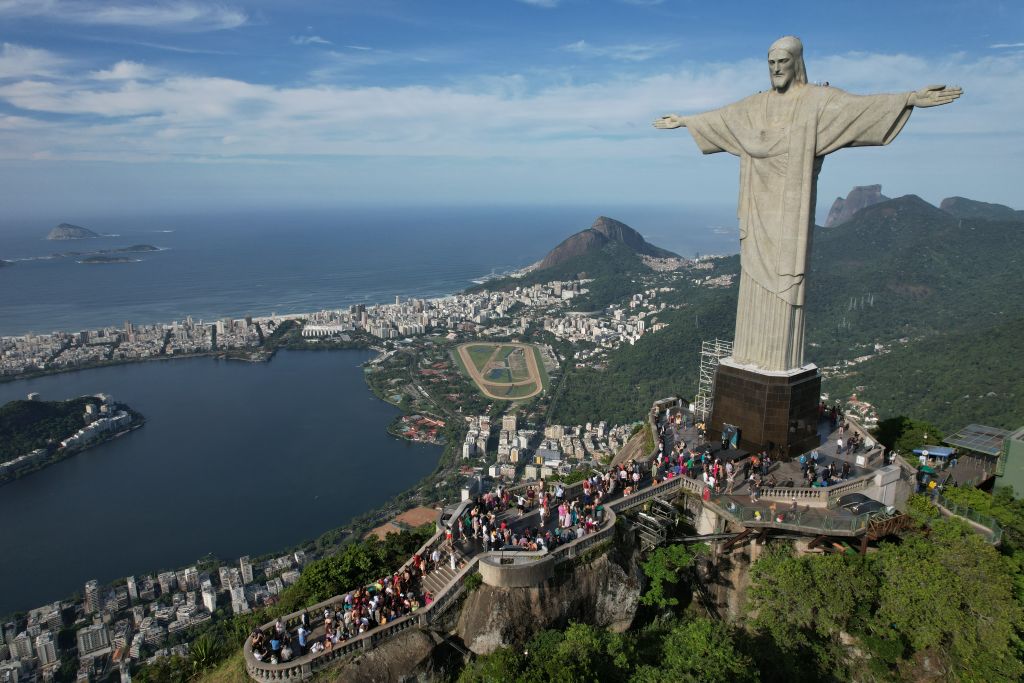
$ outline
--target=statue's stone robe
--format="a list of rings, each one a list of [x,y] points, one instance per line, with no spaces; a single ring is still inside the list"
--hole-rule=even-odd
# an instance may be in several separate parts
[[[722,108],[686,118],[686,125],[703,154],[726,151],[741,158],[738,212],[741,244],[741,278],[733,356],[737,363],[756,366],[765,371],[786,372],[804,365],[804,328],[805,280],[813,227],[817,178],[824,156],[844,147],[886,145],[894,139],[908,120],[912,107],[908,105],[909,93],[862,96],[852,95],[835,88],[805,85],[780,95],[774,91],[763,92]]]

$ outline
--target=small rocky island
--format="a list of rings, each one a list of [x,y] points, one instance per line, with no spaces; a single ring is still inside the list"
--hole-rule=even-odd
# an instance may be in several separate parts
[[[141,259],[134,258],[129,256],[112,254],[113,253],[97,253],[79,259],[77,263],[88,264],[130,263],[139,262]]]
[[[50,231],[47,237],[48,240],[68,240],[83,239],[100,238],[99,234],[93,231],[83,227],[66,223],[61,223]]]
[[[98,251],[86,254],[72,254],[83,256],[78,262],[85,264],[122,263],[133,263],[141,261],[141,259],[130,257],[129,254],[152,252],[160,251],[160,248],[150,245],[141,244],[131,246]]]

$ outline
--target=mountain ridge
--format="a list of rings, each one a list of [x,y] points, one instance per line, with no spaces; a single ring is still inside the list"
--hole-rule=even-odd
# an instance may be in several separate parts
[[[659,258],[679,258],[677,254],[648,243],[639,232],[622,222],[605,216],[599,216],[590,227],[574,234],[564,240],[551,250],[539,263],[536,270],[544,270],[560,266],[573,259],[603,248],[611,243],[620,243],[637,254]]]

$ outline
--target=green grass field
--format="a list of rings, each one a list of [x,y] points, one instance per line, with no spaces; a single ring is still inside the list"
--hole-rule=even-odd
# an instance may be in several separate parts
[[[518,386],[510,386],[502,392],[504,396],[510,399],[513,399],[526,396],[534,392],[537,388],[535,383],[529,383],[529,384]]]
[[[506,357],[506,361],[511,375],[511,381],[521,381],[530,379],[529,370],[526,361],[525,355],[522,349],[516,349],[516,351]]]
[[[495,345],[485,344],[481,344],[468,347],[468,352],[478,372],[483,372],[484,368],[494,353]]]
[[[484,377],[485,380],[490,383],[507,384],[513,381],[510,371],[504,368],[496,368],[489,371]]]
[[[536,363],[540,374],[543,390],[546,391],[550,388],[550,379],[543,361],[540,350],[535,346],[530,346],[535,356]]]

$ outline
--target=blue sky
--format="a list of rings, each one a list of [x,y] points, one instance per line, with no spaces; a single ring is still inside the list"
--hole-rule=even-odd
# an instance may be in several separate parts
[[[0,0],[0,199],[8,216],[72,215],[76,212],[233,209],[249,206],[329,206],[350,203],[661,204],[729,206],[735,202],[738,162],[725,154],[702,158],[686,131],[657,131],[649,125],[656,115],[705,111],[768,87],[764,53],[775,38],[792,33],[804,38],[809,77],[857,93],[909,91],[931,83],[961,84],[967,95],[949,107],[917,111],[892,147],[841,151],[826,161],[819,187],[819,215],[852,185],[879,182],[890,197],[913,192],[933,202],[954,194],[1023,207],[1019,192],[1024,163],[1024,3],[982,0],[877,2],[696,2],[689,0],[335,0],[331,1],[79,0]]]

